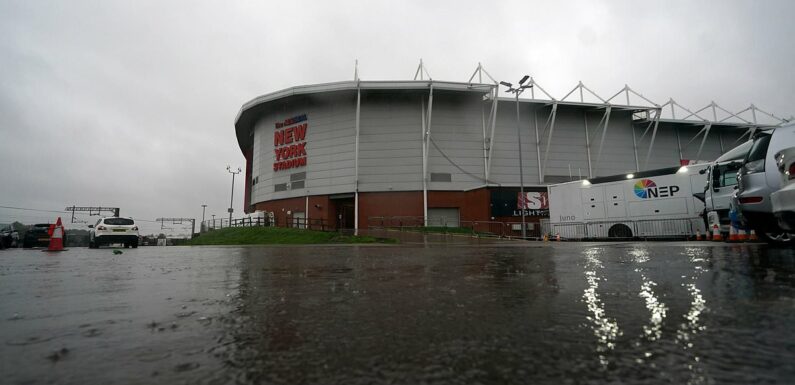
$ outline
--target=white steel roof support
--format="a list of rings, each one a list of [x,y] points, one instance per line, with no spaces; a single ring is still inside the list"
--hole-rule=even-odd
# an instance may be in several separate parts
[[[556,115],[558,104],[556,100],[552,105],[552,109],[550,115],[548,119],[549,125],[549,136],[548,134],[544,158],[544,163],[542,168],[542,172],[541,179],[543,182],[548,159],[549,152],[549,148],[551,144],[551,141],[554,130],[555,125]],[[546,128],[545,126],[544,132],[546,132]]]
[[[541,162],[540,140],[539,133],[537,117],[537,111],[534,107],[533,112],[533,120],[536,142],[536,147],[537,163],[539,179],[539,184],[543,184],[543,176],[542,178],[543,172]]]
[[[536,82],[535,82],[533,77],[531,77],[529,83],[527,83],[533,87],[529,88],[531,89],[531,96],[534,100],[535,98],[534,91],[536,88],[538,89],[552,101],[556,101],[556,99],[550,95],[547,91]]]
[[[580,93],[580,102],[584,102],[583,94],[583,90],[585,90],[598,99],[603,103],[607,104],[607,101],[605,100],[593,91],[586,86],[580,81],[579,81],[577,85],[567,94],[561,100],[561,101],[565,101],[567,97],[568,97],[573,93],[579,89]]]
[[[486,75],[493,83],[498,84],[498,81],[495,80],[482,65],[481,63],[478,63],[478,66],[472,75],[469,79],[468,83],[472,83],[472,81],[477,74],[479,82],[480,83],[482,83],[483,78],[483,74],[487,74]]]
[[[602,132],[596,162],[596,167],[597,171],[600,163],[603,147],[603,146],[608,128],[611,111],[611,106],[607,105],[605,113],[602,119],[603,123]]]
[[[647,98],[643,95],[637,92],[625,84],[624,88],[623,88],[604,102],[609,103],[616,97],[619,96],[622,92],[626,93],[627,105],[630,105],[630,93],[638,97],[647,102],[653,106],[657,108],[661,106]]]
[[[485,117],[482,112],[483,143],[484,157],[484,180],[489,184],[492,149],[494,145],[494,139],[496,123],[496,117],[498,102],[499,88],[499,84],[479,62],[478,66],[469,79],[469,83],[471,84],[476,75],[480,84],[482,82],[484,73],[495,85],[495,86],[490,94],[492,100],[492,104],[489,116],[490,129],[487,130]]]
[[[591,178],[593,177],[593,171],[591,155],[591,151],[590,134],[588,129],[588,125],[587,110],[583,110],[583,119],[584,129],[586,144],[586,151],[588,171],[588,177]]]
[[[644,169],[648,169],[648,163],[651,155],[659,124],[661,113],[661,108],[656,109],[653,127],[652,135],[647,153],[645,162]]]
[[[696,155],[696,159],[694,160],[700,160],[700,155],[701,153],[712,126],[711,122],[704,127],[705,131],[698,151]]]
[[[492,153],[494,145],[494,139],[496,128],[496,121],[498,106],[498,100],[497,96],[498,94],[499,86],[495,86],[494,92],[494,96],[492,99],[492,106],[490,116],[490,124],[491,124],[489,137],[488,140],[488,152],[487,156],[486,177],[486,184],[490,179],[490,171],[492,160]]]
[[[359,224],[359,176],[359,150],[360,128],[360,118],[361,96],[361,88],[357,86],[356,114],[355,119],[355,180],[354,193],[355,197],[354,202],[354,229],[356,234],[358,234]]]
[[[433,84],[431,81],[428,102],[428,106],[427,117],[423,116],[423,163],[423,174],[422,178],[423,184],[423,207],[424,225],[428,227],[428,160],[429,142],[431,130],[433,99]],[[424,101],[423,103],[423,111],[424,109]]]
[[[433,80],[432,78],[425,67],[422,59],[420,59],[420,63],[419,64],[416,72],[415,73],[414,80],[418,80],[417,78],[419,77],[419,81],[420,80],[424,80],[423,75],[423,74],[427,75],[428,79],[429,80]]]
[[[630,124],[631,132],[632,130],[633,148],[633,152],[635,163],[636,168],[635,170],[636,172],[640,171],[638,157],[638,152],[636,134],[634,125]]]

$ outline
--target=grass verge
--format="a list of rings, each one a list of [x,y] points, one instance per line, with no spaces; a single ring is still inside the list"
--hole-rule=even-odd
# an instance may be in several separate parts
[[[359,236],[345,235],[334,232],[327,232],[289,228],[267,227],[239,227],[219,229],[204,233],[188,242],[188,245],[249,245],[272,244],[318,244],[351,243],[355,244],[368,243],[396,243],[396,240],[389,238],[379,238],[368,236]]]

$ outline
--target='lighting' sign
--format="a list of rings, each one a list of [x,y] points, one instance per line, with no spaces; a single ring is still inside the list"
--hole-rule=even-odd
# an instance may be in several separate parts
[[[281,122],[276,122],[275,126],[277,130],[274,134],[274,145],[275,161],[273,164],[273,170],[277,171],[306,166],[307,162],[306,141],[306,135],[308,126],[306,114],[302,114],[285,120]]]

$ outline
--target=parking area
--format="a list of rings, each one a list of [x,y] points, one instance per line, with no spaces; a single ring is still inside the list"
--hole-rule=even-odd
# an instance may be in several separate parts
[[[115,254],[109,249],[72,248],[59,254],[19,249],[0,250],[0,358],[6,383],[440,383],[659,383],[661,379],[674,383],[785,383],[795,377],[795,330],[795,250],[762,245],[700,242],[559,243],[480,240],[461,237],[407,235],[400,246],[142,247]]]

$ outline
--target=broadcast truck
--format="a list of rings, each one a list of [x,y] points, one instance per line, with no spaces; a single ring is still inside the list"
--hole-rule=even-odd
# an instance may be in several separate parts
[[[703,217],[704,203],[692,194],[705,191],[706,175],[700,172],[707,168],[708,164],[691,165],[638,172],[634,173],[594,178],[548,186],[549,196],[550,220],[547,233],[566,239],[633,238],[690,238],[698,233],[705,234],[706,229]]]

